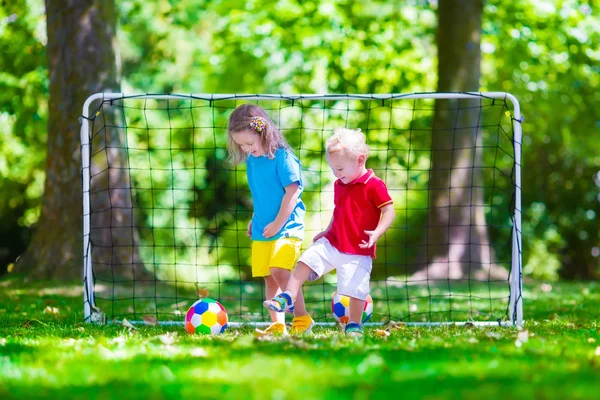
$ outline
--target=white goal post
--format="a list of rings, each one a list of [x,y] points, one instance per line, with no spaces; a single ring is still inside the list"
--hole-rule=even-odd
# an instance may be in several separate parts
[[[291,95],[281,94],[135,94],[115,93],[95,93],[84,102],[81,119],[82,192],[83,196],[83,272],[84,294],[84,319],[88,322],[102,323],[112,318],[121,317],[119,313],[105,317],[106,310],[97,304],[98,283],[95,276],[95,264],[92,255],[96,244],[92,238],[94,227],[92,221],[93,208],[92,187],[94,155],[98,149],[93,148],[93,136],[112,127],[111,123],[97,121],[94,129],[95,118],[102,112],[102,108],[114,106],[124,113],[128,113],[126,102],[132,100],[145,102],[139,109],[140,115],[146,112],[146,102],[190,102],[189,109],[192,102],[206,102],[210,108],[222,101],[249,102],[272,102],[279,105],[279,113],[284,108],[305,102],[312,104],[323,103],[321,110],[326,108],[325,104],[336,103],[345,103],[345,112],[350,113],[354,111],[349,102],[371,102],[375,104],[391,104],[403,101],[407,104],[413,103],[412,113],[416,115],[421,109],[417,102],[435,102],[439,100],[459,100],[495,101],[504,102],[504,110],[512,125],[512,153],[510,157],[515,160],[510,173],[514,185],[510,208],[510,260],[509,273],[507,281],[506,317],[502,320],[477,321],[476,319],[435,321],[407,319],[407,325],[434,325],[456,323],[472,323],[478,325],[494,325],[521,326],[523,322],[522,271],[521,187],[522,117],[519,102],[513,95],[503,92],[465,92],[461,93],[365,94],[350,95],[314,94]],[[424,304],[431,303],[436,289],[430,289],[436,285],[425,282],[428,294],[424,295]],[[127,136],[128,129],[132,129],[127,121],[117,127]],[[257,324],[256,320],[239,318],[239,323]],[[211,120],[212,127],[223,133],[223,126]],[[410,285],[405,277],[404,285],[397,285],[408,293]],[[391,320],[394,314],[389,311],[382,311],[382,322],[386,314]],[[381,279],[382,285],[388,285],[392,278]],[[414,122],[410,121],[411,135],[420,130],[412,128]],[[450,292],[452,300],[463,295]],[[137,297],[135,283],[130,296]],[[483,129],[485,124],[479,122],[475,130]],[[433,115],[434,106],[428,104],[428,111]],[[286,135],[293,135],[293,128],[284,131]],[[167,319],[163,323],[174,323],[177,318]],[[135,299],[133,321],[137,315]],[[115,302],[114,298],[109,296],[106,302]],[[156,298],[154,312],[159,313]],[[325,316],[321,324],[330,324]],[[329,128],[324,126],[319,128],[321,133]],[[101,286],[113,285],[113,282],[107,282]],[[240,310],[245,309],[240,298]],[[146,135],[153,127],[146,127]],[[181,300],[176,293],[175,299],[181,303]],[[429,133],[433,128],[422,129]],[[468,292],[469,301],[474,296]],[[312,112],[308,105],[305,112]],[[395,106],[389,106],[391,114]],[[368,133],[369,128],[360,127]],[[471,279],[465,285],[471,286]],[[193,125],[191,129],[201,129]],[[406,304],[408,310],[413,305]],[[126,152],[131,150],[124,145]],[[150,119],[145,119],[146,126]],[[410,190],[407,182],[406,190]],[[494,199],[490,205],[494,206]],[[230,320],[236,321],[230,316]]]

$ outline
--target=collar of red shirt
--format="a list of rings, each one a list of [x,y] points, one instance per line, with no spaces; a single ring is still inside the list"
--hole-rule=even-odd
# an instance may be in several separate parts
[[[368,169],[366,173],[365,173],[361,176],[353,181],[347,184],[342,183],[344,182],[339,181],[339,183],[343,186],[347,186],[360,183],[365,184],[372,177],[374,173],[372,169]]]

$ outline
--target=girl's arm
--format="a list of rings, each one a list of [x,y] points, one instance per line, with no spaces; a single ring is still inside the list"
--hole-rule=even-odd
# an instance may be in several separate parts
[[[275,220],[267,225],[264,229],[263,234],[264,238],[270,238],[276,235],[280,231],[291,215],[297,203],[298,198],[300,194],[300,187],[298,182],[295,182],[285,187],[285,194],[282,200],[278,214]]]
[[[368,242],[363,240],[359,247],[364,248],[369,248],[376,244],[377,240],[384,234],[391,225],[395,217],[395,212],[393,204],[387,204],[381,208],[382,214],[381,219],[377,226],[375,230],[371,231],[364,231],[370,237]]]

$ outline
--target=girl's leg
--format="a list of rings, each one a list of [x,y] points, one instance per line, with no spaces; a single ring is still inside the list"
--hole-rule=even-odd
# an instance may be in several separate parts
[[[277,295],[281,292],[280,287],[277,283],[273,276],[265,276],[266,296],[267,299],[270,299]],[[272,310],[269,310],[272,322],[285,323],[285,314],[282,312],[276,312]]]
[[[301,316],[308,315],[306,308],[302,291],[302,285],[306,279],[300,283],[299,289],[296,289],[297,296],[293,295],[294,292],[289,291],[292,293],[291,297],[294,303],[294,316]],[[284,288],[287,290],[292,273],[288,270],[281,268],[275,267],[271,267],[271,275],[276,281],[280,288]],[[268,299],[273,298],[267,296]],[[298,264],[306,265],[302,263]]]

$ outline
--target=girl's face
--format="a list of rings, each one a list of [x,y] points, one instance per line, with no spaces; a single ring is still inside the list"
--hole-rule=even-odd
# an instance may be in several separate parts
[[[251,154],[257,158],[265,153],[262,149],[260,143],[260,135],[255,132],[251,130],[246,130],[240,132],[232,133],[232,138],[235,143],[239,145],[242,151],[247,154]]]
[[[347,156],[341,152],[336,152],[331,154],[327,154],[327,161],[332,170],[335,177],[341,180],[345,184],[351,183],[362,175],[365,171],[365,157],[362,155],[357,158],[354,158]]]

